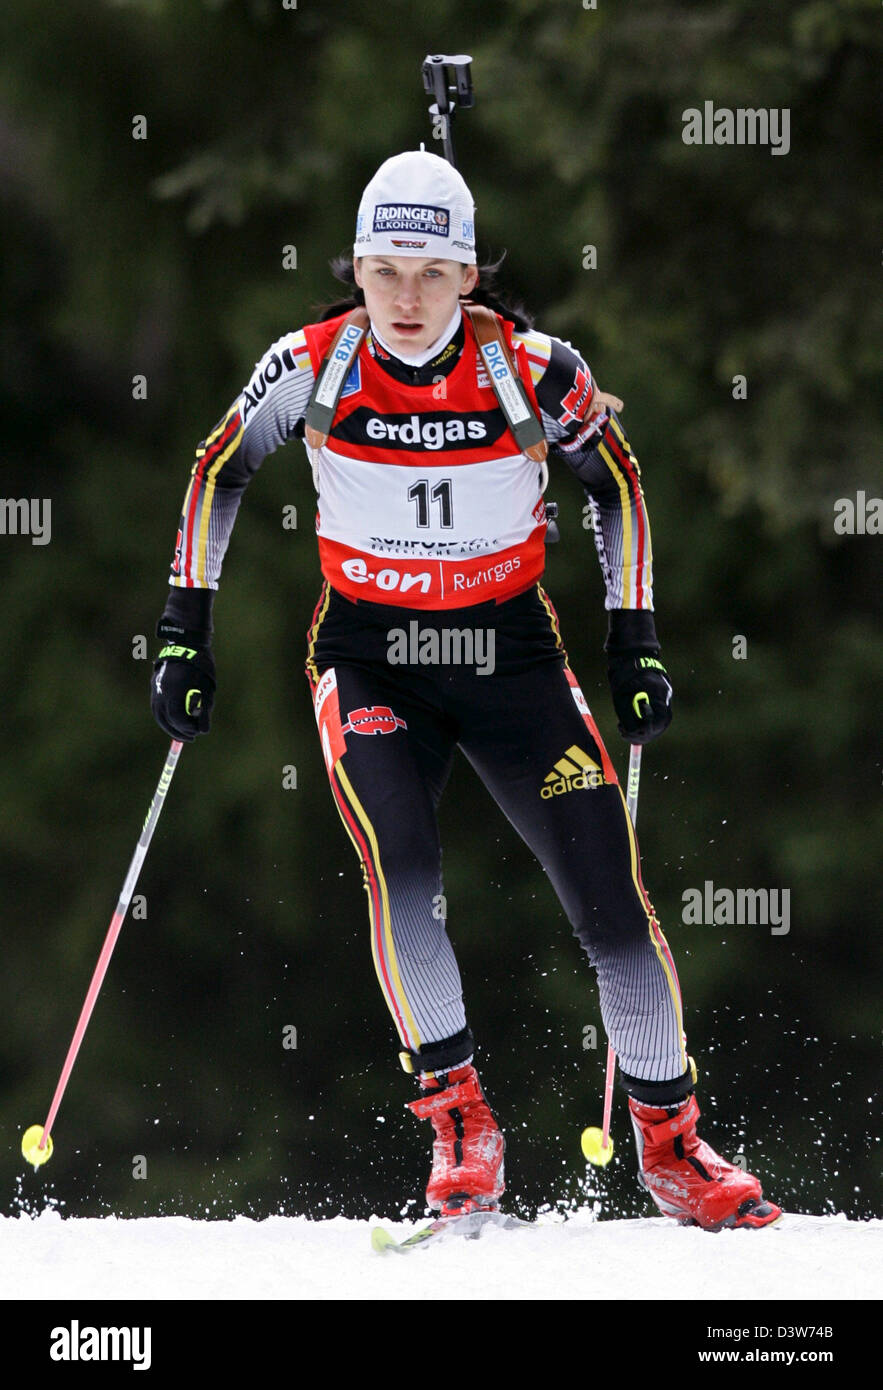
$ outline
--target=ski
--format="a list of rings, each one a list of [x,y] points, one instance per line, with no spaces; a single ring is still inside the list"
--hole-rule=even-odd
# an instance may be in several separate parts
[[[384,1227],[375,1227],[371,1233],[371,1247],[378,1253],[384,1254],[390,1251],[403,1254],[430,1243],[436,1243],[439,1239],[453,1235],[457,1235],[467,1239],[478,1239],[487,1227],[510,1230],[532,1228],[536,1223],[493,1210],[471,1212],[464,1215],[438,1218],[399,1242]]]

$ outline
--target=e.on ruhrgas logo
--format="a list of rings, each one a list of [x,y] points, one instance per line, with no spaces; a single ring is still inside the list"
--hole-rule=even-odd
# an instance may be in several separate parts
[[[395,715],[388,706],[377,705],[350,711],[341,729],[344,734],[351,732],[364,735],[385,734],[392,733],[398,728],[407,728],[406,721]]]

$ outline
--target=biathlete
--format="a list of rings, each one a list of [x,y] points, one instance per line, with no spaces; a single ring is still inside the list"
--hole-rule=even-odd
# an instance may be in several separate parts
[[[167,734],[186,741],[208,731],[214,692],[212,601],[242,494],[264,458],[293,437],[304,439],[318,493],[317,536],[323,582],[308,633],[306,667],[332,796],[363,868],[375,970],[398,1035],[402,1064],[420,1083],[411,1111],[431,1121],[435,1135],[426,1203],[443,1217],[496,1207],[504,1188],[504,1140],[476,1075],[457,959],[446,929],[437,808],[458,747],[546,871],[597,976],[604,1027],[616,1054],[636,1136],[640,1179],[663,1214],[706,1227],[765,1225],[779,1216],[755,1177],[724,1160],[697,1136],[698,1107],[675,965],[642,881],[636,839],[614,768],[568,660],[554,606],[541,584],[548,519],[544,502],[548,453],[567,464],[586,489],[606,591],[608,671],[621,734],[641,744],[663,733],[671,718],[671,692],[653,620],[651,539],[639,468],[616,412],[622,404],[602,393],[579,353],[493,297],[476,264],[473,199],[461,175],[446,161],[421,149],[387,159],[364,190],[357,216],[350,300],[273,344],[234,403],[199,447],[183,507],[151,688],[153,714]]]

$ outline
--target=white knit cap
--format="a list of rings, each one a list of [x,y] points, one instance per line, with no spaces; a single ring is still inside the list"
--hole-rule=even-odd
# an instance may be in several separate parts
[[[474,205],[469,189],[458,171],[444,159],[421,149],[393,156],[382,164],[364,190],[358,211],[354,249],[355,257],[371,255],[426,257],[436,259],[450,259],[466,264],[475,264]]]

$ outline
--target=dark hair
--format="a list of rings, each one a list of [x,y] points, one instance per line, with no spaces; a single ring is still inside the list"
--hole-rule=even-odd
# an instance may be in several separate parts
[[[498,260],[478,265],[479,281],[467,297],[478,304],[485,305],[514,323],[517,330],[528,331],[534,327],[534,318],[521,302],[511,303],[499,293],[496,276],[506,256],[505,250]],[[352,288],[349,298],[332,303],[313,306],[319,321],[327,320],[347,312],[358,305],[364,305],[364,293],[355,283],[352,252],[342,252],[330,262],[332,272],[336,279]]]

